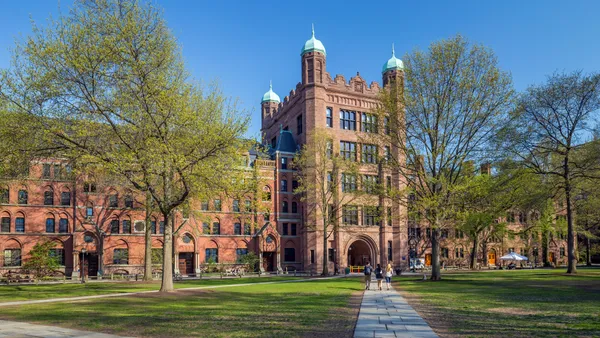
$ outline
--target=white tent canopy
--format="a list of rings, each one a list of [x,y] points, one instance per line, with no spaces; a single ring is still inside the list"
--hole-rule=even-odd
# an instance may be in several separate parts
[[[522,261],[526,261],[529,259],[526,257],[513,252],[511,252],[506,255],[501,257],[500,256],[500,260],[507,260]]]

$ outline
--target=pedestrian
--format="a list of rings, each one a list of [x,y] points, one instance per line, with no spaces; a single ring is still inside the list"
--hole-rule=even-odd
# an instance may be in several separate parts
[[[393,270],[391,265],[389,262],[385,270],[385,278],[387,289],[388,290],[390,290],[391,286],[391,279],[393,274]]]
[[[380,265],[381,264],[377,264],[377,266],[375,270],[375,276],[378,284],[378,288],[381,292],[382,290],[383,274],[383,270]]]
[[[370,290],[370,284],[371,280],[372,268],[369,262],[366,262],[368,263],[364,266],[365,284],[365,288],[366,290]]]

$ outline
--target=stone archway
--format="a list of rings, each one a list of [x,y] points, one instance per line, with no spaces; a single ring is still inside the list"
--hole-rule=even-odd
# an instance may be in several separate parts
[[[372,265],[376,264],[377,259],[377,255],[375,249],[369,241],[360,238],[351,242],[347,250],[347,261],[349,266],[364,266],[368,261]]]

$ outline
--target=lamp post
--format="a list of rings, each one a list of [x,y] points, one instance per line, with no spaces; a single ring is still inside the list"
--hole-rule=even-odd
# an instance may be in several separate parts
[[[84,275],[85,257],[86,250],[85,248],[81,250],[82,255],[81,266],[81,282],[82,284],[85,283]]]

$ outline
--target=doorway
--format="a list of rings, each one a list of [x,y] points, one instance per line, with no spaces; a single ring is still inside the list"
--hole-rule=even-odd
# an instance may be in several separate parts
[[[263,260],[262,265],[263,263],[263,269],[266,271],[274,271],[274,263],[275,253],[273,252],[263,252]]]
[[[85,276],[97,276],[98,274],[98,255],[95,253],[86,253],[82,255],[83,259],[83,268],[82,270]]]
[[[496,265],[496,252],[493,250],[491,250],[488,254],[488,265]]]
[[[182,274],[186,275],[190,275],[194,274],[194,267],[193,265],[194,261],[193,256],[194,258],[194,253],[192,252],[183,252],[179,253],[179,272]]]
[[[432,254],[425,254],[425,266],[431,266],[432,262]]]
[[[548,256],[549,254],[548,259],[550,263],[554,263],[554,252],[550,251],[548,252]]]
[[[363,266],[370,262],[372,266],[376,262],[372,261],[371,253],[371,249],[367,242],[361,240],[357,240],[351,244],[348,250],[348,266]]]

